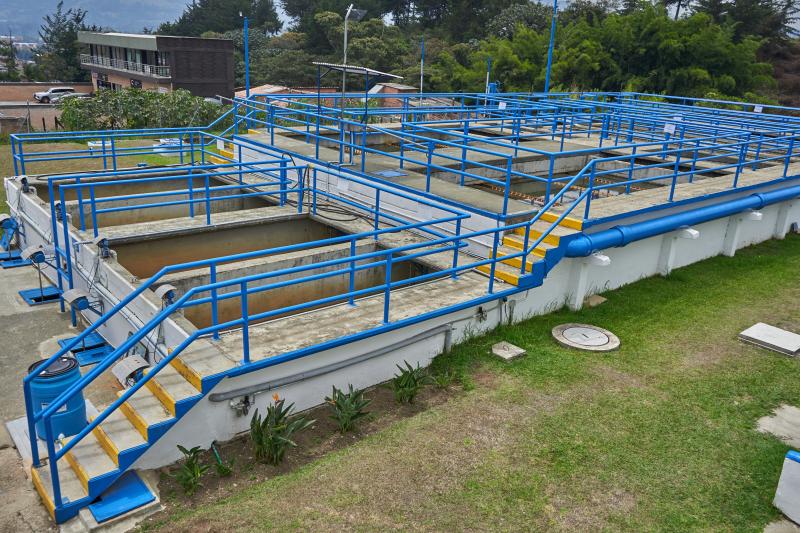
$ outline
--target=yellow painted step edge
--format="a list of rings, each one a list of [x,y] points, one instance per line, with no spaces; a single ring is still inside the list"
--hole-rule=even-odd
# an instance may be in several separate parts
[[[32,481],[43,502],[45,507],[53,520],[55,520],[54,506],[53,501],[46,491],[40,477],[38,472],[35,468],[31,467],[31,473]]]
[[[557,246],[560,244],[560,236],[550,233],[544,237],[543,242]],[[537,230],[531,229],[529,236],[529,244],[532,244],[542,236],[542,232]],[[524,230],[521,233],[516,231],[509,235],[505,235],[503,239],[508,238],[512,239],[519,238],[520,246],[524,241]]]
[[[213,163],[218,164],[225,164],[230,162],[219,157],[213,156],[208,156],[209,160]]]
[[[155,378],[152,378],[144,384],[159,400],[167,409],[173,417],[176,417],[176,401],[166,389],[161,384],[157,382]]]
[[[231,158],[235,157],[234,156],[234,154],[232,150],[222,149],[220,149],[219,152],[221,155]]]
[[[250,128],[252,129],[248,129],[248,134],[259,134],[263,133],[263,131]]]
[[[181,360],[180,357],[176,357],[169,362],[184,378],[200,392],[202,392],[202,377],[198,374]]]
[[[519,250],[523,250],[522,249],[523,242],[513,239],[504,237],[503,241],[503,245]],[[538,246],[533,249],[532,253],[537,256],[541,257],[545,257],[547,250]]]
[[[582,230],[582,220],[577,219],[569,217],[565,217],[558,225],[563,226],[578,230]],[[557,221],[561,214],[546,212],[539,219],[552,223]]]
[[[517,286],[519,282],[519,276],[499,269],[495,269],[495,277],[504,281],[510,284]],[[476,268],[481,272],[490,275],[491,271],[491,265],[481,265]]]
[[[123,402],[120,406],[121,411],[122,411],[145,440],[148,441],[148,425],[138,412],[127,402]],[[118,395],[122,395],[121,391]]]
[[[110,457],[117,467],[119,465],[119,451],[113,442],[102,428],[99,425],[92,430],[100,445]]]
[[[498,256],[501,262],[509,266],[520,269],[522,263],[520,257],[515,257],[507,259],[503,259],[504,255],[500,253]],[[533,263],[528,259],[526,266],[526,272],[532,272],[533,267]]]
[[[84,468],[79,462],[71,451],[65,454],[67,461],[78,478],[86,493],[89,494],[89,490],[88,486],[89,480],[88,474]]]

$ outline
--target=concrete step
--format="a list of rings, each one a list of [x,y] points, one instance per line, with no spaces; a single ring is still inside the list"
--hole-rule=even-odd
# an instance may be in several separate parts
[[[65,456],[66,460],[71,466],[86,492],[90,494],[90,480],[96,478],[112,473],[119,470],[107,451],[100,443],[94,433],[89,433],[70,450]]]
[[[167,409],[172,416],[179,417],[179,406],[182,401],[201,396],[200,391],[193,385],[177,370],[175,366],[168,364],[151,379],[145,385],[161,402]],[[182,408],[180,414],[184,414]]]
[[[125,402],[121,405],[120,409],[127,417],[143,438],[149,442],[154,441],[150,428],[170,421],[174,419],[162,402],[146,386],[138,390]],[[124,395],[124,391],[119,391],[118,396]]]
[[[127,417],[118,409],[110,414],[93,432],[99,443],[104,449],[116,466],[120,464],[120,454],[124,454],[126,451],[146,445],[147,441],[142,436]]]
[[[554,245],[558,245],[561,237],[571,235],[575,233],[575,229],[559,225],[553,226],[551,222],[548,222],[540,220],[533,224],[530,229],[529,238],[535,241],[543,234],[547,232],[544,242],[546,242]],[[525,227],[514,228],[513,233],[524,237],[526,229]]]
[[[558,225],[577,230],[582,230],[583,220],[567,216]],[[540,219],[546,222],[553,223],[557,221],[561,214],[556,211],[550,211],[543,213]]]
[[[516,286],[519,284],[520,273],[518,267],[516,270],[514,267],[498,262],[495,269],[495,278]],[[491,264],[477,266],[475,269],[487,275],[491,275]]]
[[[58,462],[58,473],[62,502],[74,502],[88,497],[88,493],[69,464],[64,459]],[[37,468],[32,467],[31,470],[32,481],[44,505],[51,517],[55,520],[55,510],[49,464],[44,464]]]
[[[178,356],[171,360],[170,364],[194,387],[198,390],[203,390],[203,379],[215,375],[222,373],[236,366],[234,362],[229,359],[215,346],[204,339],[198,339],[190,345]]]
[[[504,235],[502,242],[503,245],[516,250],[523,250],[525,244],[523,236],[515,234]],[[544,257],[547,250],[557,247],[557,244],[548,243],[546,238],[534,249],[534,254]],[[539,236],[534,237],[532,234],[528,242],[528,246],[531,246]]]
[[[500,251],[499,249],[497,256],[501,258],[501,263],[518,269],[520,269],[522,264],[522,257],[515,257],[507,259],[502,259],[505,256],[517,252],[517,250]],[[533,256],[529,255],[526,261],[526,271],[530,273],[533,268],[533,264],[543,259],[543,255],[537,254]],[[533,253],[537,253],[535,249]]]

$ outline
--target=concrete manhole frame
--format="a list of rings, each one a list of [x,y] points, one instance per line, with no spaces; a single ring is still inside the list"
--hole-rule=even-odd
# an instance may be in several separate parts
[[[567,323],[556,326],[552,330],[552,334],[555,340],[561,345],[567,347],[586,351],[601,352],[613,351],[619,348],[620,344],[620,339],[613,333],[603,328],[593,325],[574,323]]]

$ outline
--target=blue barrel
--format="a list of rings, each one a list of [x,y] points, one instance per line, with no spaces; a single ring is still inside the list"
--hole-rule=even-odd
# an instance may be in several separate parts
[[[79,364],[74,357],[63,356],[51,363],[48,368],[38,372],[38,368],[47,360],[41,360],[34,363],[29,367],[29,373],[39,372],[37,376],[30,381],[31,396],[34,412],[38,413],[47,408],[47,406],[74,383],[80,380],[81,376]],[[87,424],[85,399],[80,391],[68,400],[67,404],[51,416],[52,423],[53,437],[57,438],[60,434],[66,437],[79,433]],[[44,418],[36,423],[36,431],[40,439],[45,439]]]

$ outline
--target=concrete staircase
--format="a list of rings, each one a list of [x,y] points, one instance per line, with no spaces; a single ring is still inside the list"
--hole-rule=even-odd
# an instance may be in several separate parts
[[[583,223],[580,219],[566,217],[558,223],[559,213],[546,212],[530,226],[528,246],[532,245],[544,235],[543,239],[531,252],[526,259],[525,274],[522,273],[522,257],[512,257],[503,261],[503,257],[516,254],[524,250],[526,227],[520,227],[503,236],[502,243],[497,250],[496,257],[502,259],[495,265],[494,278],[516,286],[538,286],[547,274],[563,256],[563,245],[570,237],[581,234]],[[480,272],[491,276],[491,264],[477,267]]]
[[[185,358],[176,357],[141,388],[65,454],[64,459],[58,462],[58,469],[62,500],[61,505],[55,506],[49,463],[31,469],[33,483],[51,517],[58,523],[63,523],[97,498],[117,480],[140,457],[204,396],[204,384],[199,372],[186,359],[192,355],[190,351]],[[211,385],[206,382],[205,392],[210,391]],[[65,439],[61,444],[66,444],[70,439]],[[191,379],[184,377],[185,372]]]

